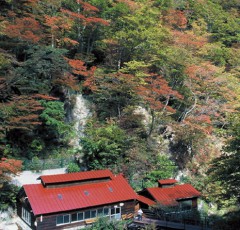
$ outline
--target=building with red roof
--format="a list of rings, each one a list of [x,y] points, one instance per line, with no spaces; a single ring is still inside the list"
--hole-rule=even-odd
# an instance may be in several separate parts
[[[24,185],[18,194],[17,199],[17,213],[31,229],[42,229],[47,230],[73,228],[84,226],[91,223],[96,220],[97,217],[104,216],[109,217],[109,219],[120,219],[124,216],[131,214],[133,215],[138,196],[131,187],[123,176],[124,175],[113,175],[111,171],[107,170],[99,170],[95,171],[91,171],[65,174],[42,176],[40,177],[41,183],[37,184]]]
[[[195,189],[192,185],[188,184],[175,184],[178,182],[174,179],[169,179],[165,180],[159,180],[158,183],[158,187],[149,188],[145,188],[145,189],[139,192],[139,195],[148,199],[150,199],[149,200],[145,202],[145,205],[151,206],[159,204],[160,205],[170,207],[179,207],[185,210],[187,209],[196,208],[197,206],[197,200],[201,195],[201,193]],[[156,203],[152,204],[148,201],[151,200],[155,202]]]

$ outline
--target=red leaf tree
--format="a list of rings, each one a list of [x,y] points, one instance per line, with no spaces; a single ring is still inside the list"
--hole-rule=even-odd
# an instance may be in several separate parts
[[[33,15],[29,14],[27,17],[15,18],[13,22],[7,22],[5,31],[4,31],[7,36],[11,38],[16,38],[20,40],[21,41],[25,41],[33,43],[37,43],[42,39],[42,35],[41,26],[39,22],[35,19]]]
[[[13,159],[2,158],[0,161],[0,185],[1,187],[3,183],[11,180],[11,175],[13,174],[15,175],[21,171],[22,165],[22,161]]]
[[[167,81],[161,76],[156,74],[150,74],[150,76],[146,77],[143,83],[139,85],[136,89],[136,93],[146,102],[150,109],[152,119],[149,136],[150,135],[153,129],[155,120],[155,113],[158,112],[162,112],[167,111],[171,113],[174,113],[175,111],[169,104],[170,99],[183,99],[183,97],[180,93],[175,90],[174,90],[169,86]]]

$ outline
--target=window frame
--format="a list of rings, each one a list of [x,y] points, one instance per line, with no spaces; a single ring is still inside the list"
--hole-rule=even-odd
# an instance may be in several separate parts
[[[114,207],[116,206],[114,206],[109,209],[111,209],[110,212],[110,219],[120,220],[121,218],[121,207],[119,206]]]
[[[70,214],[65,214],[63,215],[58,215],[56,218],[56,226],[64,225],[69,224],[71,223],[71,219]],[[58,218],[59,218],[62,217],[63,219],[63,223],[58,223]],[[68,216],[68,222],[65,222],[65,217]]]
[[[70,223],[80,222],[85,220],[84,215],[85,212],[78,212],[74,213],[71,213],[71,218]],[[72,216],[75,215],[76,215],[76,220],[72,220]],[[80,214],[82,214],[82,219],[79,218]]]
[[[22,208],[22,215],[21,216],[24,221],[29,225],[31,226],[31,214],[28,210],[23,207]]]

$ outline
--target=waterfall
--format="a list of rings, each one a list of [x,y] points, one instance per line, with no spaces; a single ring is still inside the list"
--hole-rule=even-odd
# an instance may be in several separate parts
[[[86,125],[87,119],[90,117],[91,113],[89,108],[87,105],[87,100],[81,95],[83,94],[79,94],[75,95],[75,102],[72,109],[71,114],[71,119],[74,124],[74,129],[76,130],[77,136],[71,141],[71,145],[77,148],[81,148],[80,144],[79,143],[80,138],[84,135],[84,129]]]

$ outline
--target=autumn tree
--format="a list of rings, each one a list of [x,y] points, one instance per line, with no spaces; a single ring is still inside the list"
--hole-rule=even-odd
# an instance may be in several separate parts
[[[237,102],[237,91],[232,89],[230,81],[231,78],[223,73],[221,69],[215,66],[208,62],[198,65],[194,65],[187,67],[186,72],[189,77],[185,83],[191,91],[193,98],[192,97],[193,103],[191,107],[185,110],[183,114],[182,121],[186,120],[187,122],[193,119],[197,125],[197,122],[203,128],[205,122],[205,130],[207,133],[211,133],[211,124],[213,120],[216,125],[219,122],[224,122],[224,117],[226,112],[234,111],[236,105],[233,101]],[[193,113],[199,116],[192,116]]]
[[[170,106],[169,102],[175,99],[179,99],[177,100],[183,99],[183,96],[169,86],[167,81],[161,76],[156,74],[150,74],[149,76],[145,78],[143,83],[136,87],[136,92],[143,100],[146,104],[150,110],[150,111],[152,118],[151,125],[149,133],[150,136],[152,132],[154,127],[154,125],[157,111],[162,113],[166,112],[173,113],[175,112],[175,109]]]
[[[44,109],[38,101],[32,97],[20,96],[14,98],[10,101],[6,103],[2,103],[0,111],[1,117],[1,156],[12,154],[11,150],[7,148],[6,141],[10,145],[16,146],[21,143],[26,141],[24,140],[25,134],[30,132],[34,129],[41,124],[39,117],[40,112]],[[16,141],[16,137],[18,137],[17,139]]]
[[[2,158],[0,162],[0,185],[4,184],[3,183],[8,181],[11,180],[11,177],[10,177],[12,174],[15,175],[21,171],[22,166],[22,162],[19,160],[12,159]]]
[[[14,207],[15,206],[17,190],[17,187],[8,183],[12,180],[12,176],[16,175],[21,171],[22,167],[22,161],[13,159],[1,158],[0,163],[0,193],[1,191],[0,202],[1,207],[0,209],[1,211],[6,209],[10,206]]]
[[[65,8],[61,8],[61,13],[63,13],[73,24],[72,28],[77,36],[74,37],[74,40],[67,38],[69,39],[65,41],[72,42],[75,46],[77,41],[79,43],[78,50],[79,53],[83,54],[84,52],[88,57],[93,49],[93,47],[95,40],[94,32],[97,30],[99,26],[106,26],[110,24],[105,20],[97,16],[99,9],[96,7],[87,2],[81,0],[77,0],[71,7],[69,4],[69,6]]]
[[[5,33],[8,37],[13,38],[19,39],[20,41],[24,41],[32,43],[37,43],[41,40],[42,36],[41,32],[40,25],[34,18],[32,15],[28,17],[19,18],[15,18],[14,23],[7,23]]]

